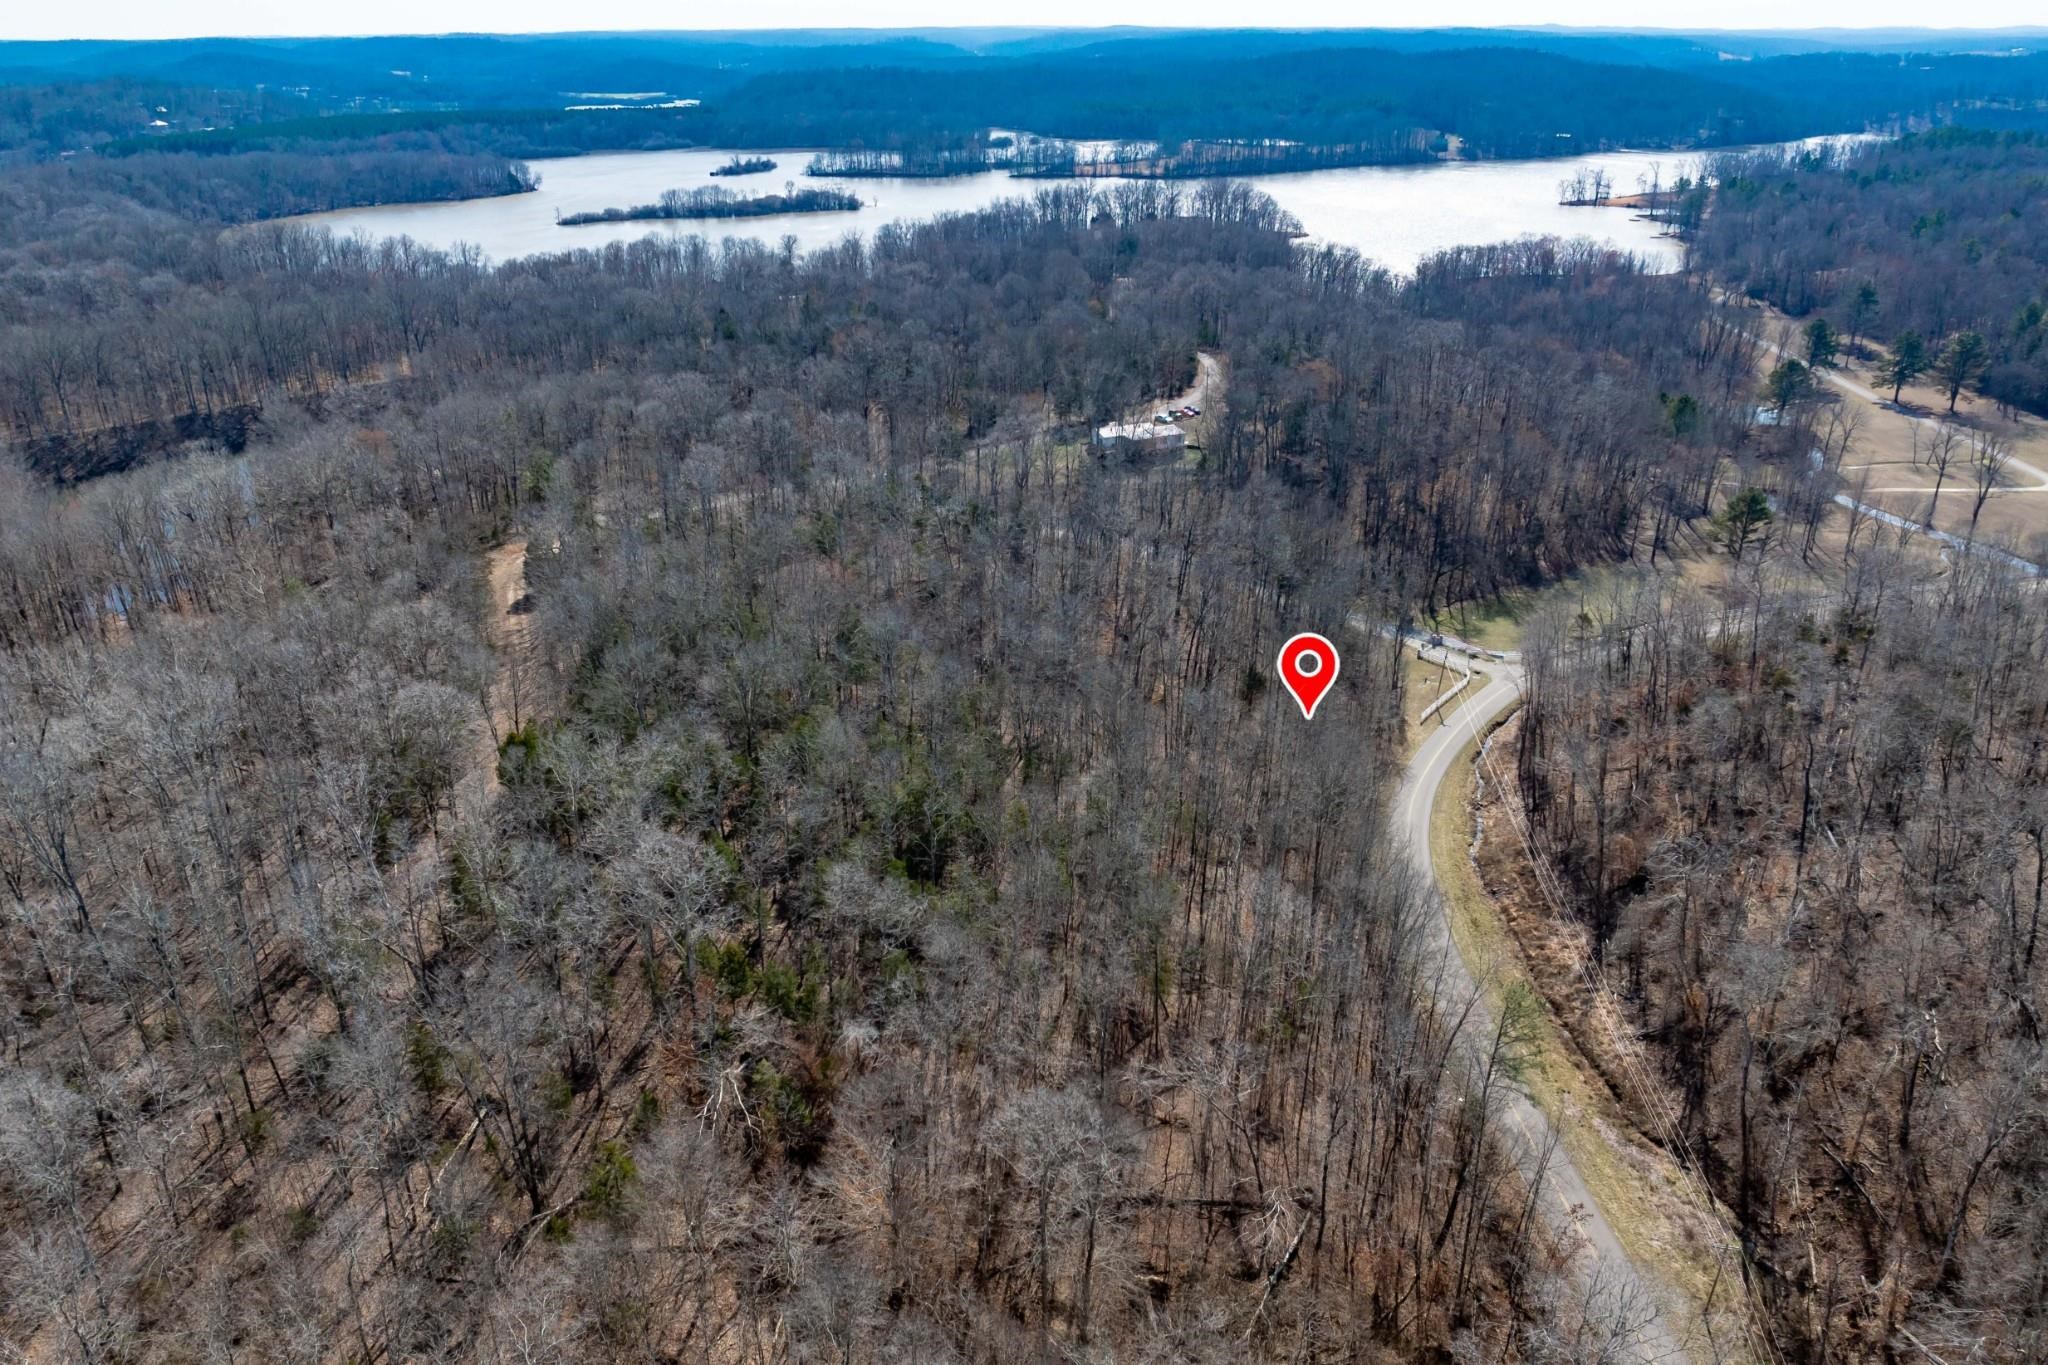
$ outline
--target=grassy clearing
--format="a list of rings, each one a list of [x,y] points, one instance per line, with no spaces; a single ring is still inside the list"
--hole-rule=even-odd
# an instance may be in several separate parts
[[[1444,608],[1426,619],[1429,629],[1451,634],[1484,648],[1503,651],[1519,648],[1523,621],[1535,600],[1535,591],[1519,590],[1512,593],[1482,600],[1463,602]]]
[[[1731,561],[1717,551],[1696,549],[1681,556],[1661,557],[1657,569],[1640,562],[1592,565],[1541,585],[1447,606],[1428,619],[1429,626],[1488,649],[1507,651],[1520,648],[1525,623],[1541,608],[1563,604],[1588,627],[1609,621],[1646,581],[1672,587],[1681,583],[1710,590],[1726,583]]]
[[[1430,625],[1488,649],[1509,650],[1519,648],[1523,626],[1531,614],[1549,604],[1563,601],[1593,621],[1601,620],[1610,614],[1618,595],[1626,596],[1638,582],[1648,578],[1662,579],[1669,575],[1636,564],[1594,565],[1571,573],[1539,587],[1514,590],[1492,598],[1455,604],[1437,612]]]
[[[1713,1243],[1721,1229],[1691,1206],[1687,1189],[1671,1159],[1639,1140],[1603,1083],[1580,1060],[1569,1035],[1547,1007],[1521,1010],[1527,1022],[1527,1049],[1518,1076],[1527,1093],[1557,1126],[1562,1145],[1637,1266],[1653,1268],[1684,1310],[1671,1315],[1682,1331],[1706,1320],[1718,1352],[1702,1341],[1687,1344],[1695,1357],[1741,1360],[1743,1352],[1741,1288],[1720,1267],[1734,1265],[1732,1254],[1719,1256]],[[1475,771],[1469,757],[1457,763],[1439,790],[1431,815],[1431,856],[1446,905],[1452,935],[1497,1017],[1512,999],[1542,1001],[1541,993],[1522,966],[1517,946],[1496,912],[1470,856]]]

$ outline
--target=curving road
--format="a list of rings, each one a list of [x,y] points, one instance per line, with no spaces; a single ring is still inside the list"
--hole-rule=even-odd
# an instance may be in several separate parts
[[[1662,1297],[1632,1261],[1557,1137],[1552,1120],[1518,1086],[1508,1085],[1502,1110],[1526,1178],[1542,1177],[1545,1204],[1555,1223],[1577,1231],[1583,1245],[1579,1256],[1582,1285],[1619,1312],[1622,1323],[1589,1359],[1605,1362],[1680,1362],[1688,1360]],[[1486,671],[1484,684],[1420,745],[1408,764],[1393,805],[1394,831],[1431,895],[1436,913],[1428,918],[1429,952],[1441,962],[1445,997],[1454,1002],[1474,1001],[1462,1037],[1477,1059],[1494,1022],[1474,974],[1455,944],[1431,852],[1431,815],[1440,786],[1472,744],[1520,701],[1522,672],[1518,655],[1497,655],[1447,639],[1443,649],[1475,657]],[[1547,1152],[1547,1169],[1538,1170]]]

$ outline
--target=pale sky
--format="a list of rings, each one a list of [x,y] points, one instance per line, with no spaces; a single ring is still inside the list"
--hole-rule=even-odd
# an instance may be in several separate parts
[[[223,35],[403,34],[459,31],[508,33],[580,30],[885,27],[942,27],[969,24],[1086,27],[1121,24],[1184,27],[1396,27],[1557,25],[1639,27],[1648,19],[1666,28],[1760,29],[1795,27],[2014,27],[2045,22],[2042,0],[1961,0],[1931,8],[1922,0],[1860,0],[1813,7],[1788,6],[1783,0],[1666,0],[1650,8],[1638,0],[1438,0],[1430,5],[1388,0],[1278,0],[1249,7],[1243,0],[1039,0],[1027,7],[964,8],[957,0],[751,0],[725,6],[663,0],[344,0],[323,2],[269,0],[8,0],[0,6],[0,38],[136,38]]]

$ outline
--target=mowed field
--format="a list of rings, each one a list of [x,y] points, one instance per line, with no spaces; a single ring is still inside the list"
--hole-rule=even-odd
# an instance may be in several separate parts
[[[1884,354],[1873,346],[1865,358],[1846,359],[1832,371],[1823,398],[1857,426],[1841,468],[1845,492],[1891,513],[1959,536],[1968,533],[1974,513],[1978,538],[2011,547],[2036,563],[2048,556],[2048,422],[2025,414],[2002,415],[1993,402],[1964,391],[1951,415],[1946,393],[1927,378],[1905,387],[1895,408],[1888,389],[1872,373]],[[2012,457],[1979,512],[1977,472],[1968,449],[1969,438],[1985,434],[2005,443]],[[1802,354],[1798,322],[1774,310],[1758,309],[1764,324],[1761,335],[1795,355]],[[1928,461],[1927,452],[1945,421],[1963,438],[1944,478]]]

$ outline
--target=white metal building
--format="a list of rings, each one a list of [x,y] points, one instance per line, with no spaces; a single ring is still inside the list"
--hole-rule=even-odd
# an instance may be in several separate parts
[[[1096,432],[1095,443],[1099,449],[1131,456],[1178,455],[1186,449],[1186,434],[1177,424],[1155,422],[1106,424]]]

